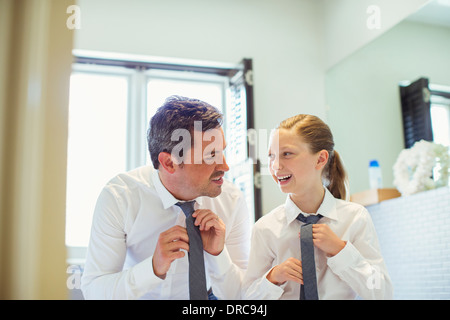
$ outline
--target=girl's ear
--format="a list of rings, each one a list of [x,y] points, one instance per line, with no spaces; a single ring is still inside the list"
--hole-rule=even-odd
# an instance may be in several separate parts
[[[167,173],[172,174],[175,172],[177,166],[174,162],[170,153],[166,152],[160,152],[158,156],[158,160],[160,164],[160,169],[162,169],[166,171]]]
[[[326,165],[328,161],[329,157],[329,154],[327,150],[322,150],[318,152],[318,156],[316,165],[316,169],[323,169]]]

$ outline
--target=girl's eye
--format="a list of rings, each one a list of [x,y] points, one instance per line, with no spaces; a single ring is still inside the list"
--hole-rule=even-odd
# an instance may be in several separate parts
[[[269,154],[268,157],[269,159],[273,159],[274,157],[274,155],[273,154]]]

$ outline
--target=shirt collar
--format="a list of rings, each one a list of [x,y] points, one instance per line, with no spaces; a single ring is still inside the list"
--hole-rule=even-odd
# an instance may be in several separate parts
[[[163,184],[161,181],[159,174],[159,170],[154,170],[152,173],[152,180],[155,187],[157,193],[163,204],[164,209],[168,209],[170,207],[174,205],[181,200],[179,200],[172,195]],[[202,205],[202,199],[203,198],[199,197],[195,199],[198,205]]]
[[[336,204],[336,200],[334,197],[326,187],[324,187],[325,191],[324,198],[319,208],[315,214],[320,214],[325,217],[329,218],[333,220],[337,220]],[[300,213],[308,215],[301,210],[291,199],[289,194],[286,199],[285,204],[286,219],[288,224],[295,220]]]

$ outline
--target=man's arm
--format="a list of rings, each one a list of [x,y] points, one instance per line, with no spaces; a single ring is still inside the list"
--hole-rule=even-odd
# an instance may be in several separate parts
[[[126,255],[127,248],[125,239],[126,235],[124,231],[124,217],[125,208],[121,207],[113,193],[105,188],[99,196],[94,213],[90,241],[87,254],[85,266],[81,282],[81,289],[85,299],[137,299],[163,281],[153,273],[152,256],[146,259],[132,267],[126,270],[122,270]]]

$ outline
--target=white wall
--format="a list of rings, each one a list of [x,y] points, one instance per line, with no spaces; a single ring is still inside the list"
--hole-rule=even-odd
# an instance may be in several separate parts
[[[372,41],[390,29],[405,18],[431,0],[356,0],[324,0],[324,19],[325,65],[327,70],[343,59]],[[379,18],[379,28],[372,28],[374,20],[371,18]],[[373,6],[378,7],[379,11],[368,10],[369,6]]]
[[[400,152],[404,147],[400,100],[398,84],[403,80],[413,81],[423,76],[430,78],[430,83],[450,86],[450,62],[448,58],[450,50],[450,28],[439,27],[418,23],[404,21],[332,68],[327,74],[326,81],[327,102],[329,106],[328,119],[335,136],[336,148],[343,155],[350,177],[350,189],[352,193],[369,189],[368,174],[368,163],[371,158],[380,159],[385,187],[392,187],[393,175],[392,168]]]
[[[277,125],[280,121],[297,113],[312,113],[321,117],[325,117],[324,98],[324,74],[322,58],[321,23],[321,7],[316,1],[302,0],[238,0],[218,1],[196,0],[167,0],[163,1],[145,0],[78,0],[81,10],[81,29],[75,33],[75,49],[106,51],[168,57],[173,57],[235,63],[246,57],[253,59],[254,71],[255,127],[270,129]],[[284,201],[285,197],[269,177],[263,177],[263,209],[265,213]]]

